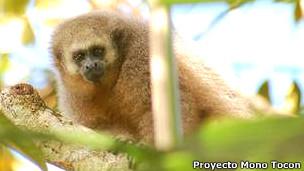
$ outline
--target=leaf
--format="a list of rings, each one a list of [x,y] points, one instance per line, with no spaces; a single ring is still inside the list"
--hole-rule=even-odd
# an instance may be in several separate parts
[[[230,8],[230,9],[234,9],[239,7],[247,3],[253,2],[256,0],[227,0],[225,1],[229,4]]]
[[[149,4],[158,4],[167,5],[180,4],[195,3],[213,3],[220,2],[224,2],[227,0],[149,0],[149,2],[148,0]]]
[[[15,164],[19,162],[11,153],[6,147],[0,144],[0,170],[3,171],[1,170],[9,171],[13,171],[14,168],[13,167]]]
[[[298,22],[303,18],[303,12],[301,6],[301,0],[296,0],[294,12],[294,19],[297,23]]]
[[[2,75],[9,69],[10,65],[9,54],[2,54],[0,57],[0,79]]]
[[[219,122],[212,122],[203,127],[199,134],[199,138],[200,146],[196,148],[193,148],[193,144],[189,146],[195,150],[194,153],[200,149],[205,153],[203,154],[199,154],[203,159],[211,161],[234,161],[250,159],[259,159],[260,161],[279,160],[283,161],[288,160],[297,160],[298,162],[303,161],[304,148],[302,148],[304,139],[304,118],[266,118],[252,121],[247,121],[227,120]]]
[[[63,21],[63,19],[57,18],[51,18],[49,19],[45,19],[43,23],[48,26],[53,26],[51,27],[56,26]]]
[[[24,18],[24,27],[22,35],[22,43],[25,45],[31,44],[35,42],[35,37],[34,32],[28,19],[29,18]]]
[[[24,154],[37,164],[41,169],[46,170],[48,170],[47,169],[43,156],[42,152],[37,148],[30,138],[32,138],[27,133],[21,130],[10,122],[1,112],[0,115],[0,144],[4,144],[9,146]]]
[[[30,0],[0,0],[0,14],[2,13],[6,15],[16,15],[14,16],[22,15],[24,14],[29,1]]]
[[[188,170],[192,167],[188,165],[191,164],[195,158],[193,154],[192,155],[189,151],[183,150],[185,151],[175,151],[165,154],[164,158],[163,156],[163,161],[161,161],[162,164],[166,171],[167,170],[182,171]]]
[[[60,5],[61,3],[62,5],[62,0],[36,0],[35,3],[35,7],[41,9],[46,9],[56,7]]]
[[[285,100],[283,108],[284,111],[291,114],[296,114],[298,113],[300,109],[301,99],[301,91],[299,85],[298,86],[297,82],[293,81],[289,89],[285,98]]]
[[[269,87],[269,80],[265,80],[262,84],[258,89],[258,90],[257,94],[263,97],[264,98],[271,104],[271,101],[269,89],[270,85]]]
[[[274,0],[274,2],[288,3],[293,3],[297,0]]]

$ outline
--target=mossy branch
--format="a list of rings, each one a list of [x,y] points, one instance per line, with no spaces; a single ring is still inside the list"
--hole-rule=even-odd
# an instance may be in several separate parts
[[[54,111],[47,107],[34,88],[27,84],[18,84],[3,90],[0,94],[0,109],[8,119],[12,121],[15,125],[24,130],[46,133],[56,133],[57,139],[61,139],[66,135],[68,140],[72,135],[71,141],[76,138],[72,136],[85,135],[89,139],[95,140],[96,146],[105,148],[106,149],[114,145],[114,140],[98,134],[92,130],[75,123],[59,113]],[[129,167],[129,162],[125,154],[121,154],[115,155],[109,152],[100,150],[94,150],[85,146],[75,144],[84,144],[83,140],[83,137],[78,137],[79,142],[75,142],[72,144],[63,142],[56,140],[43,140],[43,139],[35,141],[37,145],[42,151],[46,160],[49,162],[67,170],[131,170]]]

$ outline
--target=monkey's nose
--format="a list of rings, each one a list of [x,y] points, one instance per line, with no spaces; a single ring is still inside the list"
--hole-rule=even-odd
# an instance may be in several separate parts
[[[104,72],[104,65],[100,62],[90,62],[85,65],[83,69],[84,69],[84,76],[85,76],[87,80],[95,82],[99,81],[102,76],[103,76]]]
[[[89,72],[98,73],[101,71],[102,71],[103,67],[102,63],[98,62],[91,62],[86,64],[85,64],[84,68],[85,72]]]

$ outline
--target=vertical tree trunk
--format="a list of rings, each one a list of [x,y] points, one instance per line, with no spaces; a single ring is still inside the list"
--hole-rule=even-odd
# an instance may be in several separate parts
[[[182,138],[179,99],[177,75],[175,60],[173,55],[170,25],[171,25],[169,6],[162,5],[160,0],[151,0],[150,3],[151,7],[150,32],[150,46],[151,62],[150,60],[152,91],[152,104],[154,124],[155,142],[156,147],[161,150],[169,150],[180,144]]]

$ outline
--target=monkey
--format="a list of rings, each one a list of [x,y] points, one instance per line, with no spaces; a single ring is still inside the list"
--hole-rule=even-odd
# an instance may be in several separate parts
[[[149,22],[137,17],[127,16],[118,12],[108,11],[94,11],[69,19],[60,24],[53,33],[50,47],[57,81],[58,103],[59,110],[81,124],[97,130],[107,131],[114,135],[124,135],[131,138],[153,144],[153,120],[152,113],[150,71],[149,60],[150,56],[149,47]],[[239,93],[228,86],[218,74],[201,62],[179,49],[174,39],[174,53],[177,65],[180,95],[182,128],[185,135],[188,135],[196,130],[200,124],[206,120],[220,118],[224,116],[240,118],[251,118],[252,114],[246,101]]]

